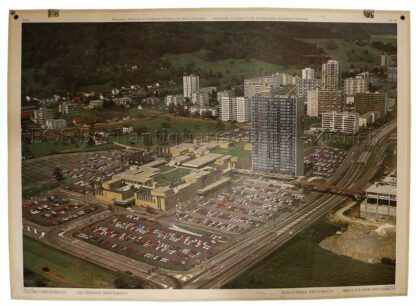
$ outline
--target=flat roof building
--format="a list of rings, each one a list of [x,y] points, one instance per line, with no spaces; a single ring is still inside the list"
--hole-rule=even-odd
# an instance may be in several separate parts
[[[378,112],[385,115],[386,109],[387,96],[386,93],[374,92],[375,93],[367,92],[365,93],[357,93],[354,99],[355,109],[360,115],[369,112],[374,112],[372,111]]]
[[[359,117],[358,113],[344,112],[331,112],[327,113],[322,113],[322,129],[326,131],[332,132],[336,132],[352,134],[356,133],[359,129]]]
[[[183,163],[182,165],[185,167],[196,168],[200,168],[207,165],[212,162],[214,162],[214,161],[222,156],[222,154],[210,153],[208,153],[201,156],[191,160]]]
[[[375,219],[382,219],[394,222],[396,221],[397,193],[397,183],[396,178],[387,177],[381,182],[375,183],[369,187],[366,191],[366,200],[360,204],[360,216],[364,218]]]

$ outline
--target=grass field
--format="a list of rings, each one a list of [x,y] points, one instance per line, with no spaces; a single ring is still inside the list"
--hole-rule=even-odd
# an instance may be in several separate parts
[[[22,194],[22,198],[24,199],[28,199],[31,197],[39,195],[58,187],[64,184],[65,182],[63,179],[62,181],[50,182],[40,185],[36,187],[28,188],[23,189]]]
[[[218,148],[217,148],[212,152],[226,155],[231,155],[239,157],[251,157],[252,151],[246,150],[244,150],[244,142],[236,142],[238,143],[233,143],[228,149]]]
[[[190,173],[192,171],[187,169],[182,168],[178,168],[176,169],[162,174],[157,177],[156,180],[160,186],[165,186],[174,185],[178,183],[181,179],[184,176]]]
[[[105,150],[120,149],[121,147],[117,145],[110,143],[93,146],[89,147],[85,144],[78,145],[73,143],[66,144],[62,142],[35,142],[28,145],[32,156],[35,158],[53,154],[64,153],[87,152]]]
[[[369,45],[364,46],[360,46],[355,43],[342,40],[343,39],[299,39],[305,42],[315,45],[317,48],[321,48],[332,58],[343,62],[343,63],[348,65],[353,64],[356,68],[371,65],[379,62],[379,56],[381,53],[381,51]],[[328,48],[329,41],[335,43],[337,47],[336,49]]]
[[[282,66],[255,59],[231,59],[212,61],[206,60],[206,51],[201,50],[197,52],[181,54],[167,54],[163,57],[170,61],[175,68],[181,67],[185,67],[188,65],[193,63],[193,68],[195,71],[199,69],[205,71],[211,71],[215,74],[220,73],[227,79],[244,77],[248,77],[261,75],[265,75],[277,72],[300,73],[300,69],[290,68],[283,68]]]
[[[129,111],[129,115],[134,118],[146,117],[153,116],[162,116],[167,114],[160,111],[160,110],[149,108],[138,109],[136,108],[130,108]]]
[[[157,168],[159,168],[161,172],[161,173],[168,172],[166,171],[172,170],[176,167],[169,166],[167,165],[163,165]]]
[[[397,36],[395,35],[388,35],[376,34],[372,34],[370,38],[370,41],[373,42],[393,43],[397,42]]]
[[[126,275],[108,270],[50,247],[28,237],[23,237],[23,244],[24,268],[24,280],[25,286],[41,287],[51,287],[104,288],[114,288],[116,280],[122,280],[133,287],[140,287],[140,281]]]
[[[322,220],[303,232],[280,249],[252,268],[243,273],[236,279],[223,288],[241,289],[246,288],[250,289],[259,288],[293,288],[312,287],[335,286],[356,286],[390,284],[394,284],[395,278],[395,267],[381,264],[369,264],[346,257],[334,254],[320,248],[319,243],[322,239],[334,233],[338,228]]]

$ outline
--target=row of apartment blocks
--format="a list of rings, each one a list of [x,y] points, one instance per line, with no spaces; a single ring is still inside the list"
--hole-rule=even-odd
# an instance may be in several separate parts
[[[345,105],[343,92],[339,90],[333,90],[318,89],[314,90],[308,91],[306,100],[307,110],[307,115],[311,117],[316,117],[320,116],[324,113],[334,111],[339,112],[343,111]],[[394,100],[388,99],[386,93],[376,92],[360,92],[355,95],[353,99],[353,109],[361,115],[372,111],[384,114],[391,108],[394,106]]]
[[[58,105],[53,105],[43,106],[33,111],[33,115],[31,119],[33,122],[42,125],[46,125],[47,121],[57,118],[60,113],[64,115],[72,115],[77,114],[84,109],[88,109],[101,108],[103,107],[103,100],[92,100],[88,104],[84,106],[77,103],[69,102],[64,102]]]
[[[330,112],[324,113],[322,115],[321,130],[331,132],[353,134],[358,132],[360,128],[364,128],[373,123],[382,116],[380,113],[375,111],[373,112],[368,112],[362,115],[355,112],[339,112],[334,111]]]

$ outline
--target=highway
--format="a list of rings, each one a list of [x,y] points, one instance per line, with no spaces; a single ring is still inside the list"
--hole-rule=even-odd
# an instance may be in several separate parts
[[[273,252],[299,233],[318,220],[347,199],[347,197],[333,194],[325,194],[312,203],[304,207],[285,220],[276,225],[267,224],[254,237],[250,237],[233,246],[212,260],[207,262],[204,271],[200,273],[183,285],[183,288],[219,288]],[[393,121],[377,130],[376,133],[377,141],[371,138],[361,143],[354,145],[345,159],[345,163],[341,166],[339,171],[332,177],[332,182],[337,181],[336,186],[352,188],[363,187],[372,177],[383,156],[389,136],[395,130],[397,122]],[[361,153],[370,151],[374,157],[367,162],[372,164],[367,169],[366,173],[361,173],[366,169],[366,164],[356,162]]]
[[[108,216],[112,212],[102,211],[90,216],[83,217],[64,225],[53,227],[42,227],[23,219],[23,230],[24,234],[71,254],[116,271],[129,272],[142,279],[152,288],[219,288],[276,250],[299,233],[314,223],[347,199],[346,196],[327,193],[315,199],[284,219],[273,220],[241,236],[240,240],[229,248],[187,271],[175,271],[160,269],[156,269],[152,266],[95,246],[71,237],[72,230],[81,225],[97,221]],[[382,160],[391,134],[396,128],[397,123],[395,119],[375,131],[373,137],[356,144],[351,148],[343,162],[329,182],[341,187],[352,188],[364,188],[375,172]],[[366,159],[366,163],[358,162],[361,155],[366,152],[371,152],[371,158]]]

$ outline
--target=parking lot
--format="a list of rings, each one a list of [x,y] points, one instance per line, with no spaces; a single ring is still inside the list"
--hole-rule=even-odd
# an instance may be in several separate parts
[[[125,256],[160,267],[181,270],[185,270],[190,268],[201,260],[203,260],[217,253],[220,243],[218,237],[211,235],[192,234],[170,229],[155,220],[132,214],[126,215],[115,215],[77,230],[73,234],[74,237]]]
[[[38,186],[43,183],[51,182],[52,174],[55,168],[60,168],[63,176],[68,181],[68,188],[73,191],[84,194],[92,193],[93,184],[101,182],[111,177],[114,173],[122,171],[127,166],[126,155],[126,151],[122,150],[114,150],[110,151],[90,152],[78,153],[74,153],[62,155],[56,155],[23,161],[22,166],[22,173],[23,187],[28,188]]]
[[[297,207],[302,204],[304,196],[300,193],[289,189],[275,186],[268,186],[264,181],[258,180],[250,179],[244,182],[232,185],[230,188],[226,188],[215,196],[203,202],[195,208],[185,211],[181,211],[178,215],[178,219],[183,222],[193,225],[210,228],[224,233],[235,234],[241,233],[254,227],[257,227],[266,221],[276,217]]]
[[[305,157],[305,163],[309,169],[309,176],[316,176],[329,177],[333,175],[345,157],[347,152],[340,149],[334,148],[316,148],[313,152]]]
[[[49,226],[62,224],[69,221],[91,213],[97,210],[99,206],[88,204],[84,204],[72,199],[59,195],[52,195],[45,197],[33,198],[23,203],[23,217],[28,220],[41,225]]]
[[[125,154],[121,151],[110,151],[108,152],[92,153],[81,159],[76,167],[65,169],[62,172],[63,176],[71,179],[73,183],[72,190],[79,193],[88,194],[93,191],[94,184],[97,184],[109,179],[116,173],[123,171],[128,166],[127,162],[123,162],[122,159]]]

